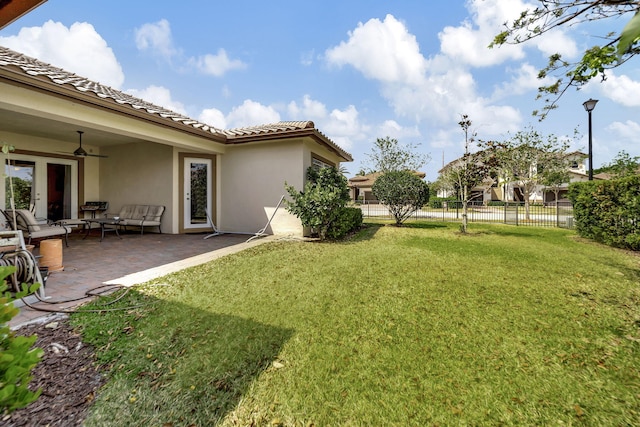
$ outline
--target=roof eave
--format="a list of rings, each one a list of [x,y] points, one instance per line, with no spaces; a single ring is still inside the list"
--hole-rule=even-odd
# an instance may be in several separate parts
[[[12,0],[0,7],[0,29],[4,28],[37,7],[46,2],[46,0],[19,0],[21,1]]]
[[[323,135],[316,128],[303,128],[305,129],[283,130],[275,132],[254,133],[242,135],[233,135],[228,137],[227,142],[229,144],[238,144],[254,142],[267,141],[286,138],[306,137],[310,137],[320,144],[323,145],[343,159],[347,162],[354,161],[351,155],[340,148]]]
[[[10,67],[0,67],[0,77],[23,86],[39,90],[53,96],[58,96],[78,102],[82,103],[89,106],[106,110],[117,114],[134,118],[202,137],[223,144],[227,142],[227,136],[221,133],[214,133],[203,129],[199,129],[192,126],[157,115],[151,114],[143,110],[139,110],[128,105],[121,104],[110,98],[103,98],[91,91],[82,91],[70,85],[64,85],[56,83],[45,78],[39,78],[32,76],[26,75],[21,71],[13,72]]]

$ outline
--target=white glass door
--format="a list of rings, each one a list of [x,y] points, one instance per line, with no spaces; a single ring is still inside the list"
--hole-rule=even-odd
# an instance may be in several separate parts
[[[77,161],[73,160],[41,157],[15,154],[5,161],[4,176],[4,184],[0,188],[0,204],[4,210],[11,208],[12,198],[15,209],[30,209],[37,218],[45,218],[53,221],[73,217],[78,208],[77,202],[78,194]]]
[[[207,217],[212,211],[212,174],[212,159],[185,157],[184,162],[184,229],[210,228]]]

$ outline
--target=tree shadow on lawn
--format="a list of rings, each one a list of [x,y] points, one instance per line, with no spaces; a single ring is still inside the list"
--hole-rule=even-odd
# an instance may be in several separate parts
[[[423,229],[431,229],[446,228],[447,226],[448,225],[442,223],[428,222],[406,222],[404,223],[403,223],[402,227],[406,228]]]
[[[99,398],[87,425],[212,425],[220,421],[236,407],[253,382],[265,371],[277,368],[278,353],[293,334],[293,330],[265,324],[237,316],[213,313],[182,304],[135,293],[134,300],[129,299],[128,304],[144,304],[145,308],[123,312],[106,313],[85,324],[83,336],[97,338],[92,344],[96,347],[100,362],[110,367],[108,382],[99,393]],[[121,410],[126,403],[127,410]]]

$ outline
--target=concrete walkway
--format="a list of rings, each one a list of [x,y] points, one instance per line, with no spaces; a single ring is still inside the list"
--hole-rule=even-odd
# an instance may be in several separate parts
[[[35,321],[44,321],[46,316],[52,316],[56,310],[63,313],[88,301],[87,292],[96,289],[101,289],[106,285],[118,285],[129,286],[142,283],[183,269],[208,262],[216,259],[272,240],[272,236],[255,239],[246,244],[249,235],[224,234],[204,240],[205,234],[173,235],[167,234],[124,234],[121,239],[110,232],[101,243],[99,234],[92,234],[85,239],[83,234],[77,232],[71,235],[68,247],[63,247],[63,256],[62,263],[65,270],[50,273],[45,286],[46,302],[31,303],[39,311],[23,305],[19,300],[16,305],[20,306],[20,314],[12,319],[10,325],[13,329]],[[38,255],[39,248],[35,248],[34,254]],[[26,301],[33,301],[33,297]]]

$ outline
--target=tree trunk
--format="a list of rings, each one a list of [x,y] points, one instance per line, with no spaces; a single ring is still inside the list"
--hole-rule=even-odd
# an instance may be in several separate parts
[[[468,215],[467,217],[468,209],[468,190],[466,185],[465,184],[463,191],[463,199],[462,201],[463,205],[462,224],[461,228],[461,232],[466,234],[467,233],[468,223]]]

